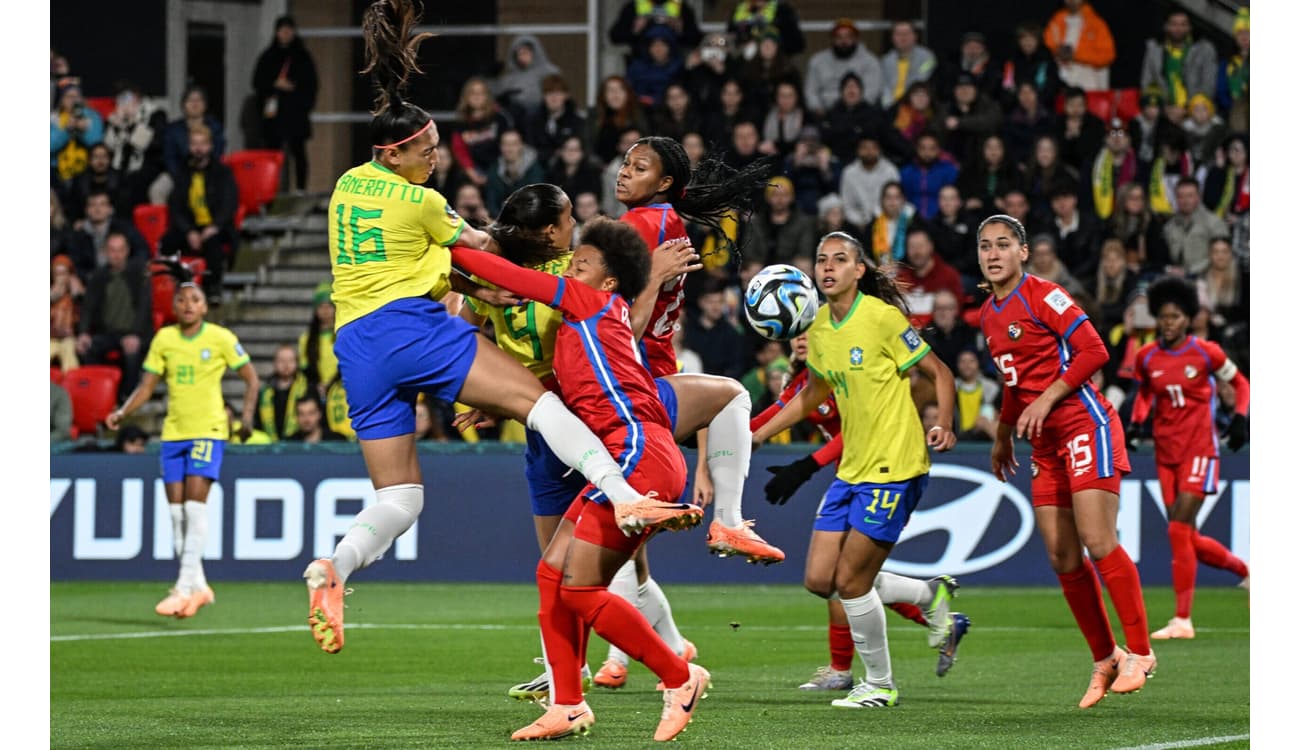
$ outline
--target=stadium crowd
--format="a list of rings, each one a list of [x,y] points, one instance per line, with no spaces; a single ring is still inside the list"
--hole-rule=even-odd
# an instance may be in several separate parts
[[[868,49],[852,19],[835,21],[827,49],[809,49],[793,2],[739,0],[723,33],[703,34],[691,6],[670,0],[629,0],[608,32],[609,43],[627,46],[625,73],[601,80],[592,108],[574,102],[567,74],[552,63],[540,38],[524,34],[513,39],[499,77],[466,79],[452,121],[441,123],[438,167],[430,181],[472,225],[488,224],[510,192],[537,181],[558,184],[571,199],[579,227],[596,215],[619,216],[625,208],[614,198],[614,176],[629,145],[643,135],[669,136],[682,142],[694,165],[704,153],[721,152],[732,167],[772,158],[782,165],[757,213],[729,222],[727,239],[705,226],[687,226],[707,268],[688,277],[685,310],[676,343],[682,370],[732,376],[747,385],[757,412],[779,395],[793,355],[789,345],[761,340],[745,323],[740,299],[746,282],[765,265],[788,262],[810,272],[817,239],[833,229],[858,237],[879,264],[907,286],[914,323],[958,379],[958,431],[964,440],[992,437],[1001,382],[978,331],[977,310],[983,299],[974,230],[989,214],[1012,214],[1030,231],[1030,272],[1064,286],[1088,312],[1111,352],[1099,386],[1127,420],[1135,353],[1156,335],[1145,297],[1146,284],[1165,273],[1196,280],[1201,305],[1192,332],[1217,343],[1249,373],[1249,15],[1239,13],[1228,50],[1193,35],[1188,14],[1174,9],[1146,43],[1136,99],[1109,92],[1109,68],[1117,55],[1107,21],[1086,2],[1067,0],[1049,19],[1027,19],[1016,26],[1014,54],[996,61],[982,32],[967,32],[956,49],[929,49],[911,21],[893,22],[885,50]],[[67,59],[51,54],[51,365],[67,372],[81,364],[110,364],[122,368],[121,396],[132,391],[154,327],[148,273],[149,245],[130,218],[136,205],[166,205],[172,229],[161,240],[162,252],[205,257],[208,296],[219,299],[222,272],[235,246],[233,178],[221,161],[226,129],[208,111],[202,88],[187,88],[175,120],[126,82],[106,118],[87,105]],[[327,283],[317,290],[301,339],[280,346],[259,399],[256,426],[265,441],[353,439],[333,351],[333,310]],[[315,99],[316,74],[289,21],[277,24],[274,63],[259,67],[258,94],[304,124]],[[424,440],[466,439],[451,423],[455,406],[429,399],[419,424]],[[290,153],[299,190],[305,185],[304,129],[292,124],[267,141]],[[1224,427],[1231,415],[1232,389],[1220,383]],[[921,380],[913,390],[919,408],[935,400]],[[483,429],[478,437],[512,439],[513,430]],[[818,439],[811,427],[777,439]]]

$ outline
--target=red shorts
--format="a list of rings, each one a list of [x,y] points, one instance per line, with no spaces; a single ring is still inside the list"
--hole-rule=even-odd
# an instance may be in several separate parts
[[[1082,406],[1076,407],[1071,400],[1052,412],[1039,438],[1033,442],[1033,452],[1031,457],[1032,501],[1034,506],[1050,506],[1071,507],[1073,494],[1086,490],[1097,489],[1119,494],[1121,478],[1130,471],[1120,420],[1108,403],[1103,405],[1109,424],[1098,424],[1098,420]]]
[[[682,495],[686,485],[687,469],[684,457],[669,432],[662,429],[650,429],[647,433],[643,450],[627,479],[631,487],[644,494],[654,491],[659,499],[674,501]],[[627,537],[618,527],[615,521],[612,504],[607,501],[594,501],[587,498],[589,485],[563,516],[575,524],[574,537],[605,548],[622,551],[631,554],[649,537],[650,532]]]
[[[1178,494],[1187,493],[1193,494],[1203,499],[1207,495],[1216,493],[1219,473],[1219,459],[1215,456],[1196,456],[1187,458],[1178,464],[1158,464],[1157,469],[1163,500],[1166,506],[1172,507]]]

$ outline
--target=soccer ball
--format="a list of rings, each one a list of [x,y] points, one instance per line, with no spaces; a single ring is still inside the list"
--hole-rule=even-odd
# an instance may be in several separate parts
[[[818,309],[818,294],[811,279],[799,269],[791,265],[775,264],[763,268],[749,281],[744,300],[745,316],[751,327],[760,335],[769,340],[784,341],[798,336],[803,333],[812,325]]]

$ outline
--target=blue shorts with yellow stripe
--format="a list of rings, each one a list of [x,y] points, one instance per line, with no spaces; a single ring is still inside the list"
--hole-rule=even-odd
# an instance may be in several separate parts
[[[162,442],[160,454],[162,476],[164,483],[182,482],[186,476],[200,476],[218,481],[224,452],[225,440],[201,439]]]
[[[929,475],[926,473],[902,482],[890,483],[865,483],[851,484],[838,478],[830,485],[818,509],[814,525],[814,530],[842,532],[852,528],[875,540],[886,543],[896,543],[928,484]]]

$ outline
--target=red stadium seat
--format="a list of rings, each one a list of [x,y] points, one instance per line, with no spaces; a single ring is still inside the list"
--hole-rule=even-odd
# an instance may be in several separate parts
[[[116,406],[118,389],[121,379],[121,372],[117,367],[88,365],[69,371],[62,386],[68,391],[72,403],[74,419],[73,424],[79,433],[95,434],[99,425]]]
[[[1114,110],[1114,97],[1112,92],[1108,90],[1092,91],[1086,92],[1087,106],[1089,111],[1108,124]]]
[[[136,227],[144,237],[150,247],[151,257],[157,257],[160,249],[160,242],[168,227],[168,210],[166,206],[149,204],[141,204],[133,209],[133,219]]]
[[[115,98],[111,97],[86,97],[84,101],[86,105],[95,110],[106,121],[117,105]]]
[[[1116,110],[1116,115],[1126,123],[1139,114],[1141,108],[1140,101],[1140,90],[1136,88],[1127,88],[1114,90]]]
[[[224,156],[221,161],[231,168],[238,186],[240,204],[248,215],[261,213],[264,207],[274,200],[279,191],[279,184],[284,155],[282,151],[263,149],[250,149],[231,153]]]

